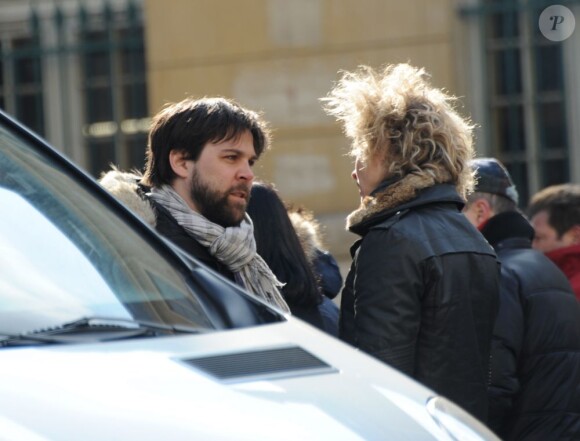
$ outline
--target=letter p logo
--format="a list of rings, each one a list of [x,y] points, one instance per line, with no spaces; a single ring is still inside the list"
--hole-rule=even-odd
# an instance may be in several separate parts
[[[574,31],[575,25],[575,18],[571,10],[564,6],[558,5],[552,5],[543,10],[539,18],[539,27],[544,37],[552,41],[562,41],[571,36]]]
[[[564,17],[562,16],[553,16],[549,19],[553,21],[553,23],[552,30],[555,31],[558,25],[563,23],[564,21]]]

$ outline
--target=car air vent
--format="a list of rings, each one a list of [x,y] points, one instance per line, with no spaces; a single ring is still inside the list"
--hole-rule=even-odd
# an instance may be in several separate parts
[[[257,381],[267,379],[295,376],[309,375],[336,372],[337,370],[305,350],[299,347],[283,347],[246,352],[223,354],[199,358],[181,360],[188,365],[196,368],[224,382],[247,381]]]

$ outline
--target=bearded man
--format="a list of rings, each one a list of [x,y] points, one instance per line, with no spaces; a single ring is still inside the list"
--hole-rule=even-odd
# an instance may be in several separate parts
[[[269,132],[266,124],[258,114],[224,98],[188,98],[180,102],[168,105],[153,117],[148,141],[147,162],[143,176],[113,170],[101,177],[101,184],[152,225],[163,235],[208,267],[286,312],[289,308],[277,288],[281,285],[256,251],[252,222],[246,212],[254,176],[252,167],[269,144]]]

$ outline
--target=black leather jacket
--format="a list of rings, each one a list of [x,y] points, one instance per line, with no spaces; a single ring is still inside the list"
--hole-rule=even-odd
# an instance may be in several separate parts
[[[500,300],[500,309],[495,328],[492,349],[492,379],[490,391],[490,426],[503,440],[565,440],[580,439],[580,307],[564,274],[543,254],[531,249],[533,229],[525,218],[516,212],[505,212],[492,217],[481,231],[494,247],[502,264]]]
[[[413,199],[377,212],[375,207],[371,216],[349,229],[363,237],[352,246],[353,262],[342,293],[340,335],[342,339],[409,375],[433,390],[453,400],[482,421],[487,419],[487,386],[489,378],[489,354],[493,324],[497,313],[499,284],[499,266],[494,251],[460,211],[463,203],[452,184],[437,184],[419,192]]]

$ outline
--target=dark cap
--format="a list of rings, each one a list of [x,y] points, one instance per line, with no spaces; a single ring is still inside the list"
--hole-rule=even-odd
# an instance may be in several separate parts
[[[470,161],[471,168],[476,171],[476,182],[475,191],[501,195],[511,200],[516,204],[518,203],[518,193],[514,184],[506,168],[497,160],[493,158],[478,158]]]

